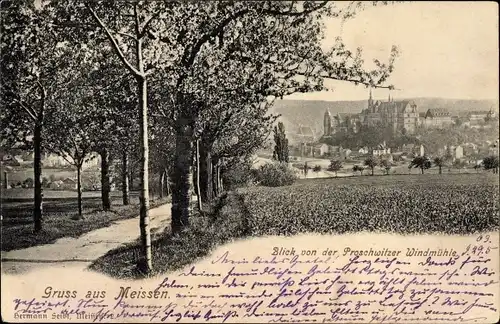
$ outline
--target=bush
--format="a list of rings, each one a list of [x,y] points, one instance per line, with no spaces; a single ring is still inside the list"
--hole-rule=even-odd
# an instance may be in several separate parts
[[[32,178],[28,178],[23,181],[22,186],[24,188],[32,188],[34,185],[34,180]]]
[[[244,187],[248,185],[253,181],[252,168],[252,163],[249,159],[244,161],[241,161],[235,164],[224,170],[223,169],[222,178],[224,186],[227,190],[233,190],[237,188]]]
[[[313,169],[314,172],[320,172],[322,168],[321,167],[320,165],[315,165]]]
[[[254,171],[254,176],[256,181],[261,185],[269,187],[276,187],[290,185],[294,183],[297,178],[297,176],[293,170],[294,169],[289,168],[287,163],[273,162],[275,163],[268,163],[261,166],[260,169]]]

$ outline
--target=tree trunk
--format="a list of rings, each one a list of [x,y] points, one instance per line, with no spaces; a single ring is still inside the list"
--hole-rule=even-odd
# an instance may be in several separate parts
[[[218,189],[217,172],[217,168],[219,161],[217,158],[213,158],[213,159],[211,162],[212,168],[211,177],[211,181],[212,197],[216,197],[218,193]]]
[[[43,211],[42,206],[43,197],[42,186],[42,174],[41,151],[42,147],[41,146],[42,139],[41,134],[42,129],[41,122],[37,122],[35,126],[34,133],[33,141],[34,145],[34,207],[33,211],[34,223],[34,231],[39,232],[42,228],[43,215],[42,212]]]
[[[424,174],[424,170],[425,169],[421,168],[421,174]]]
[[[129,190],[134,190],[134,173],[132,169],[130,169],[130,164],[129,167]]]
[[[172,176],[172,217],[171,228],[173,233],[177,233],[189,225],[189,207],[191,199],[190,192],[190,174],[192,147],[191,139],[192,133],[189,117],[185,116],[181,116],[178,121],[178,125],[176,128],[176,139],[174,157],[174,168]]]
[[[442,168],[443,167],[439,166],[439,174],[442,174]]]
[[[221,161],[219,164],[219,171],[218,175],[219,181],[219,194],[222,194],[223,190],[224,192],[223,175],[222,167],[224,160],[224,156],[223,158],[222,156]]]
[[[160,175],[159,188],[159,197],[162,198],[164,197],[165,178],[165,174],[166,174],[165,170],[163,170]]]
[[[198,207],[199,211],[202,211],[202,202],[201,198],[200,181],[200,141],[201,140],[197,139],[196,144],[196,183],[197,197]]]
[[[222,191],[221,176],[221,164],[220,159],[218,163],[217,162],[216,173],[216,181],[217,185],[216,196],[218,196],[220,195]]]
[[[374,168],[371,168],[371,174],[373,177],[374,173]]]
[[[140,202],[140,225],[141,243],[144,264],[141,264],[143,272],[149,273],[152,269],[151,237],[150,232],[149,205],[149,177],[148,166],[149,162],[148,127],[147,87],[147,82],[145,77],[137,77],[139,92],[140,127],[140,140],[141,158],[140,173],[141,185],[139,198]],[[139,41],[138,55],[142,54]],[[142,64],[142,57],[140,57],[140,67]]]
[[[81,179],[81,175],[82,163],[78,162],[77,169],[77,193],[78,215],[78,219],[83,219],[82,208],[82,192]]]
[[[164,170],[165,174],[165,179],[166,195],[169,196],[170,194],[170,183],[169,179],[170,177],[167,169]]]
[[[122,197],[123,205],[128,205],[129,203],[129,166],[128,155],[126,150],[123,150],[122,157]]]
[[[200,149],[200,177],[199,182],[202,202],[208,202],[212,201],[213,197],[213,172],[211,151],[207,144],[201,142]]]
[[[101,157],[101,192],[102,206],[104,211],[110,210],[111,206],[110,199],[110,189],[109,166],[109,152],[107,149],[103,149],[100,153]]]
[[[6,171],[4,171],[4,178],[3,187],[4,189],[8,189],[8,172]]]

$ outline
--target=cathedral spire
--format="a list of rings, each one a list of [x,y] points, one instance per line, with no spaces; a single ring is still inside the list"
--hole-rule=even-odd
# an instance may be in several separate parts
[[[369,94],[368,105],[368,109],[371,109],[373,105],[372,90],[371,86],[370,88]]]

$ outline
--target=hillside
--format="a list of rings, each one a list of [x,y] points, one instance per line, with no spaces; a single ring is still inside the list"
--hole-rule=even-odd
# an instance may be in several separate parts
[[[341,115],[348,114],[357,114],[363,109],[367,107],[367,100],[349,101],[328,101],[306,100],[285,100],[277,100],[270,112],[283,115],[280,120],[284,122],[286,127],[291,131],[299,124],[307,125],[313,127],[317,133],[322,133],[323,115],[327,107],[332,114],[340,113]],[[498,101],[492,100],[472,100],[456,99],[434,98],[410,98],[406,100],[412,100],[417,104],[419,112],[424,112],[430,108],[446,108],[454,114],[460,115],[469,111],[480,111],[489,110],[491,107],[498,112],[499,107]]]

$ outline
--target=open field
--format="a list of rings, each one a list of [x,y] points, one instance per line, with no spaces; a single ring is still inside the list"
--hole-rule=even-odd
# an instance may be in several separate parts
[[[498,178],[492,174],[464,175],[403,175],[351,177],[347,178],[303,180],[292,186],[276,188],[249,188],[238,191],[245,206],[250,206],[248,214],[250,233],[254,235],[291,235],[307,232],[315,232],[323,234],[368,231],[396,232],[401,234],[430,233],[462,234],[488,230],[499,225],[498,202]]]
[[[22,182],[28,178],[33,178],[34,176],[33,168],[23,167],[14,167],[8,171],[8,180],[9,184],[15,183]],[[70,178],[76,178],[76,170],[69,169],[47,168],[42,169],[42,177],[51,178],[49,177],[54,176],[59,179]],[[83,170],[81,174],[90,173],[94,173],[99,172],[94,170]],[[3,184],[3,179],[4,177],[3,172],[1,172],[0,179]]]
[[[323,179],[299,179],[294,185],[274,188],[260,187],[246,188],[231,192],[217,201],[211,211],[193,215],[191,227],[181,236],[164,235],[153,241],[153,259],[155,263],[155,274],[176,270],[208,254],[213,248],[229,241],[250,236],[287,235],[310,232],[321,233],[341,233],[362,231],[393,232],[401,234],[439,232],[453,234],[495,230],[499,229],[499,193],[498,176],[491,173],[481,174],[372,176]],[[130,264],[135,264],[140,246],[137,242],[110,252],[96,261],[91,268],[114,277],[122,278],[141,277],[139,272],[130,270]]]
[[[14,202],[16,201],[23,202],[34,199],[34,192],[33,188],[11,188],[6,190],[2,188],[1,195],[1,200],[7,202]],[[52,190],[43,188],[43,194],[45,199],[50,199],[77,198],[77,192],[70,190]],[[81,194],[83,198],[93,198],[100,197],[101,193],[98,189],[97,191],[85,191]],[[111,196],[121,196],[121,191],[114,190],[116,191],[109,192]]]

